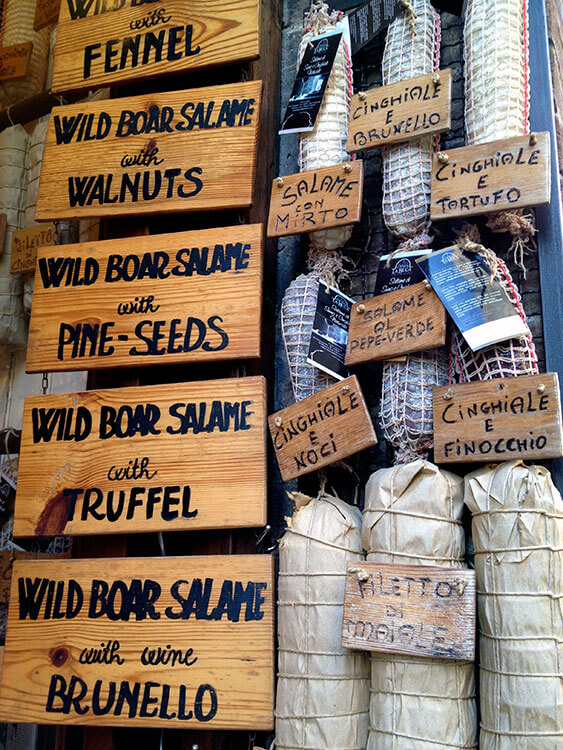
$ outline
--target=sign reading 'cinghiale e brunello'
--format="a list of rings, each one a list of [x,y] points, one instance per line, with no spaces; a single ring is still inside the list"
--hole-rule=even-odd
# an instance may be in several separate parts
[[[270,555],[236,555],[204,557],[44,561],[19,561],[14,564],[0,697],[0,720],[29,723],[177,727],[193,729],[271,729],[273,725],[273,566]]]
[[[91,534],[261,526],[266,522],[265,379],[255,377],[29,397],[25,400],[14,525],[15,536]]]
[[[251,206],[262,84],[259,80],[227,85],[93,102],[84,102],[52,109],[47,136],[36,208],[36,220],[40,220],[237,208],[246,208]]]

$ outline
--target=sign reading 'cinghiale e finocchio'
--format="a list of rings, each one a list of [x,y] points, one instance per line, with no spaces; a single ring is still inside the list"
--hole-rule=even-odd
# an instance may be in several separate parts
[[[255,161],[262,86],[260,80],[221,86],[153,94],[95,102],[86,102],[54,108],[49,122],[36,207],[35,220],[43,220],[250,207],[253,198]]]
[[[30,397],[25,400],[14,523],[14,536],[91,534],[262,526],[266,521],[266,458],[265,379],[253,377]]]
[[[266,555],[125,559],[28,560],[14,562],[0,698],[0,720],[46,724],[110,725],[202,729],[271,729],[273,725],[273,559]]]

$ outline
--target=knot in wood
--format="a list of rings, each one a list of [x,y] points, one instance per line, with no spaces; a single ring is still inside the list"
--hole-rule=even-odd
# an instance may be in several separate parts
[[[52,649],[51,648],[49,655],[51,659],[52,664],[57,667],[61,667],[67,661],[70,656],[69,650],[65,647],[57,647]]]

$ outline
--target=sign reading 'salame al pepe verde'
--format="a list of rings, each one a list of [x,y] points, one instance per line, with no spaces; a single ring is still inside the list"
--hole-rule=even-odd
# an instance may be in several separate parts
[[[245,208],[252,204],[257,139],[262,87],[261,80],[213,87],[207,87],[56,107],[52,110],[46,141],[35,214],[36,221],[56,219]]]
[[[30,397],[25,400],[14,523],[14,536],[91,534],[248,527],[266,524],[266,452],[265,379],[253,377]]]
[[[167,558],[16,561],[13,571],[0,700],[0,720],[29,723],[173,727],[195,729],[271,729],[273,725],[273,560],[267,555],[226,556]]]

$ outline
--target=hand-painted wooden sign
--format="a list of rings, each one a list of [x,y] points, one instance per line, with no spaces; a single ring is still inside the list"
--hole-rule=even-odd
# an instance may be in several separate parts
[[[559,382],[557,374],[543,374],[437,387],[433,391],[434,431],[434,459],[436,463],[499,462],[518,458],[531,459],[545,459],[563,456],[563,439]]]
[[[451,97],[452,73],[450,68],[439,72],[418,77],[356,94],[352,100],[347,149],[349,153],[369,150],[449,130],[451,126]]]
[[[434,154],[431,193],[431,220],[437,220],[497,212],[502,210],[549,204],[551,191],[550,152],[550,134],[546,132],[524,136],[520,136]]]
[[[249,358],[260,356],[262,255],[262,225],[238,225],[233,227],[60,246],[40,249],[36,276],[27,355],[27,372],[86,369]]]
[[[342,644],[346,648],[430,657],[473,661],[475,654],[476,583],[474,570],[365,562],[348,565],[344,606]]]
[[[63,91],[110,85],[121,82],[254,59],[259,56],[258,0],[152,0],[148,3],[129,0],[86,2],[82,0],[62,0],[57,36],[53,75],[53,91]]]
[[[357,303],[352,307],[345,362],[348,366],[388,358],[443,345],[446,337],[446,316],[444,307],[433,290],[427,287],[425,282],[416,284]]]
[[[244,208],[251,206],[262,85],[260,80],[227,85],[85,103],[53,108],[47,135],[36,208],[36,220],[42,220],[165,212],[183,212],[210,209]]]
[[[34,30],[38,31],[46,26],[57,22],[59,16],[59,12],[61,4],[61,0],[36,0],[36,6],[34,22]],[[77,4],[82,4],[81,0],[77,0]]]
[[[362,393],[357,378],[353,376],[331,386],[269,417],[269,425],[277,460],[283,480],[287,481],[314,471],[376,444],[378,440]]]
[[[10,273],[14,274],[29,273],[35,271],[37,251],[40,246],[53,246],[55,243],[55,227],[54,223],[45,223],[14,231],[12,238],[12,243],[10,265]]]
[[[91,534],[262,526],[266,521],[265,383],[260,377],[255,377],[29,397],[25,400],[14,523],[14,536]]]
[[[282,177],[273,181],[270,205],[268,228],[268,236],[273,237],[299,234],[332,227],[352,224],[361,221],[364,175],[363,161],[356,161]]]
[[[47,724],[111,725],[200,729],[271,729],[273,725],[273,560],[264,554],[202,557],[123,559],[80,559],[60,561],[24,561],[14,563],[0,699],[0,720]]]
[[[0,48],[0,81],[22,78],[27,74],[33,46],[32,42],[27,42],[19,44]]]

